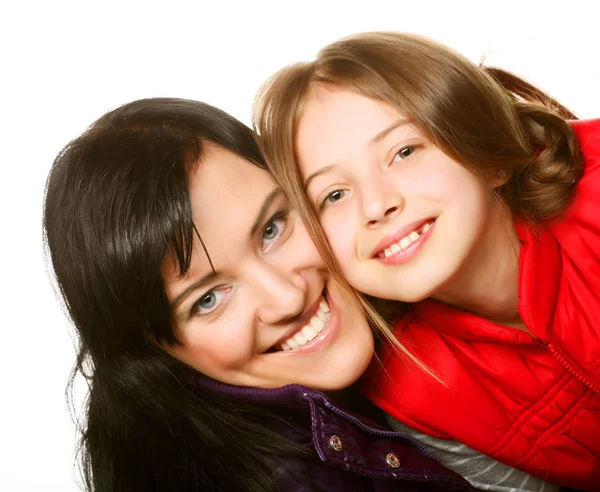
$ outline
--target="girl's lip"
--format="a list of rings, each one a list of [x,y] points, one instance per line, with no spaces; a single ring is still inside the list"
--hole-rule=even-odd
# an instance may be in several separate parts
[[[386,249],[408,235],[412,232],[417,230],[430,221],[435,221],[436,217],[430,217],[421,219],[405,225],[398,229],[393,233],[380,241],[373,251],[371,257],[375,259],[379,259],[379,255]]]
[[[275,355],[291,356],[301,354],[305,354],[319,351],[330,344],[339,334],[341,325],[339,311],[337,306],[333,300],[328,288],[325,293],[326,300],[329,306],[329,319],[327,324],[319,334],[313,339],[305,344],[290,350],[283,350],[274,352]],[[322,298],[319,298],[319,303]],[[283,337],[282,341],[286,339]],[[294,333],[293,331],[290,335]]]
[[[398,265],[407,262],[417,255],[420,252],[424,245],[431,235],[437,222],[434,220],[431,226],[427,231],[422,233],[416,241],[412,242],[409,246],[402,250],[387,257],[375,257],[376,260],[388,265]]]

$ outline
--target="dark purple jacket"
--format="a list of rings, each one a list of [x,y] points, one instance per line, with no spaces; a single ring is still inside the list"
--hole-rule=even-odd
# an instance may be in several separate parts
[[[383,429],[368,420],[344,410],[335,404],[323,393],[298,385],[290,385],[275,389],[264,389],[230,386],[199,376],[193,378],[192,383],[198,387],[224,398],[264,407],[285,414],[290,426],[281,430],[286,437],[317,452],[318,460],[298,460],[288,463],[288,467],[296,471],[322,490],[337,492],[367,491],[378,492],[407,491],[457,491],[474,490],[463,478],[438,463],[417,441],[403,434]],[[276,471],[281,490],[287,492],[307,492],[313,490],[310,485],[299,483],[292,472],[282,467]]]

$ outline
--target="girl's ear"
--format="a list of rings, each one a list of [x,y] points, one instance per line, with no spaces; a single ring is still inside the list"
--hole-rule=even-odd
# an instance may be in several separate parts
[[[494,189],[506,184],[511,177],[511,173],[505,169],[500,169],[492,173],[490,183]]]

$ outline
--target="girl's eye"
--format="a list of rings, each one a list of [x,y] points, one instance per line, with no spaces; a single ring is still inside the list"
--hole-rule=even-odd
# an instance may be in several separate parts
[[[192,310],[192,314],[204,315],[209,314],[218,308],[224,300],[226,293],[221,290],[214,289],[207,292],[193,305]]]
[[[321,206],[322,209],[325,205],[332,204],[339,201],[348,194],[348,190],[340,189],[331,192],[325,197]]]
[[[416,146],[408,146],[399,150],[395,155],[393,161],[394,164],[398,162],[399,161],[404,160],[411,156],[415,151],[416,150]]]

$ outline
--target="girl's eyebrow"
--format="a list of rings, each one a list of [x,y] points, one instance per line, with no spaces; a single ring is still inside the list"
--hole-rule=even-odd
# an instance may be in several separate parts
[[[369,145],[375,144],[379,142],[389,135],[392,132],[400,127],[411,123],[409,120],[404,118],[401,118],[395,122],[391,125],[377,134],[369,141]]]
[[[321,175],[326,173],[330,171],[334,168],[334,165],[330,165],[322,168],[309,175],[304,182],[304,187],[307,188],[312,180]]]
[[[395,130],[403,126],[412,123],[409,119],[404,118],[400,118],[391,125],[381,131],[369,140],[368,145],[371,146],[377,144]],[[304,182],[304,187],[307,189],[311,181],[317,177],[330,171],[336,166],[333,165],[328,165],[316,171],[307,177]]]
[[[195,291],[203,287],[208,283],[213,281],[221,275],[215,271],[211,271],[200,279],[189,286],[181,293],[171,302],[171,309],[174,311],[182,302],[186,298]]]

